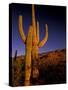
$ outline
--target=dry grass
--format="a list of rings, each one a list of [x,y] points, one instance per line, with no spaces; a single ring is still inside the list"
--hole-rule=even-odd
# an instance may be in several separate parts
[[[65,83],[66,81],[66,50],[64,49],[62,50],[58,50],[46,53],[43,53],[39,55],[40,59],[39,60],[39,70],[40,74],[38,79],[36,80],[31,80],[31,85],[50,84]],[[25,63],[24,56],[19,56],[15,58],[17,59],[16,60],[12,59],[13,64],[12,65],[12,82],[13,86],[23,86],[24,84],[24,79],[25,67],[24,69]]]

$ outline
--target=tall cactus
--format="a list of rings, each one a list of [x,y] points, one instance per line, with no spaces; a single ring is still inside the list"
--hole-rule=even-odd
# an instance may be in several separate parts
[[[22,40],[26,46],[26,50],[25,63],[26,61],[25,66],[25,85],[30,85],[30,81],[31,71],[31,60],[33,62],[33,66],[32,75],[33,73],[32,77],[34,78],[38,78],[39,74],[38,65],[38,58],[39,60],[38,53],[39,53],[38,50],[41,46],[42,48],[46,42],[48,38],[48,25],[46,24],[45,26],[46,30],[45,34],[46,34],[44,38],[40,43],[39,40],[39,23],[37,20],[37,28],[36,25],[35,14],[34,9],[34,5],[32,5],[32,26],[29,26],[29,31],[27,36],[26,38],[23,30],[23,25],[22,27],[23,23],[22,16],[19,16],[19,32],[22,39]]]
[[[38,59],[39,59],[38,55],[38,51],[39,47],[43,47],[43,46],[46,42],[48,38],[48,28],[47,23],[45,26],[46,30],[46,34],[44,38],[40,43],[39,40],[39,22],[37,20],[37,28],[36,25],[35,14],[34,9],[34,5],[32,5],[32,19],[33,33],[33,41],[32,45],[33,43],[32,48],[32,52],[33,66],[33,78],[37,78],[39,74],[38,65]]]
[[[26,50],[25,63],[25,83],[24,84],[25,86],[30,85],[30,81],[31,71],[31,58],[32,44],[32,35],[33,29],[32,31],[32,26],[30,24],[28,34],[26,40],[25,37],[22,27],[22,16],[19,16],[19,29],[20,35],[23,41],[26,45]]]

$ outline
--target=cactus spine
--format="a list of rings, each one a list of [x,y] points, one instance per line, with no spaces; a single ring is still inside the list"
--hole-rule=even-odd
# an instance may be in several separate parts
[[[31,69],[31,61],[33,62],[33,66],[32,75],[33,73],[32,77],[34,78],[38,78],[39,75],[38,64],[39,63],[38,60],[39,59],[38,54],[39,53],[38,50],[41,46],[42,48],[46,42],[48,38],[48,27],[46,23],[45,27],[46,29],[45,34],[46,34],[42,41],[40,43],[39,40],[39,23],[37,20],[37,27],[36,25],[35,14],[34,9],[34,5],[32,5],[32,27],[30,24],[28,34],[26,38],[23,30],[23,25],[22,27],[23,23],[22,16],[19,16],[19,32],[23,42],[24,42],[25,45],[26,43],[26,49],[25,64],[25,85],[30,85],[30,81],[31,71],[32,67]]]

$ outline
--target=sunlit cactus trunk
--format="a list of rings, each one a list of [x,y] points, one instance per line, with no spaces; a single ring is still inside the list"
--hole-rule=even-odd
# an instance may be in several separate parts
[[[37,27],[36,27],[35,14],[34,9],[34,5],[32,5],[32,21],[33,31],[33,35],[32,48],[32,63],[33,61],[32,70],[32,78],[38,78],[39,74],[38,65],[39,56],[38,58],[38,49],[39,35],[39,23],[37,23]],[[37,31],[37,29],[38,29],[38,30]]]
[[[33,32],[31,24],[29,27],[28,33],[27,37],[25,37],[25,33],[24,35],[22,24],[23,24],[22,19],[23,19],[22,16],[19,16],[19,29],[20,35],[22,39],[26,46],[25,49],[26,49],[25,52],[25,80],[24,85],[26,86],[30,85],[30,81],[31,71],[31,57],[32,43],[32,32]]]
[[[26,49],[25,62],[25,83],[26,87],[28,85],[30,85],[30,81],[31,71],[31,57],[32,45],[32,25],[31,27],[30,25],[29,30],[26,42]]]
[[[39,47],[41,47],[46,43],[48,36],[48,28],[46,23],[46,35],[42,41],[40,43],[39,40],[39,22],[37,20],[37,28],[36,25],[35,14],[34,9],[34,5],[32,5],[32,21],[33,31],[33,35],[32,48],[32,53],[33,67],[33,73],[32,74],[33,78],[38,78],[39,74],[39,68],[38,70],[39,64],[39,60],[38,62],[39,58],[39,54],[38,56],[39,52],[38,51]]]
[[[27,37],[26,38],[23,30],[23,24],[22,20],[23,22],[22,16],[19,16],[19,32],[23,42],[24,42],[26,49],[25,53],[26,51],[25,56],[25,80],[24,85],[30,85],[30,77],[32,73],[32,78],[38,78],[39,74],[39,68],[38,70],[39,65],[38,67],[39,61],[38,62],[39,58],[39,54],[38,56],[39,53],[38,50],[41,46],[42,48],[46,42],[48,38],[48,25],[46,24],[45,26],[46,30],[45,34],[46,34],[42,41],[40,43],[39,40],[39,24],[38,20],[36,24],[35,16],[34,5],[32,5],[32,26],[29,26],[29,29]]]

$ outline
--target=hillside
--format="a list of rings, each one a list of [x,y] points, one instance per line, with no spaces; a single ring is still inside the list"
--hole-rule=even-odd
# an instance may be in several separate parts
[[[45,53],[39,54],[39,70],[40,74],[38,79],[35,81],[36,80],[31,80],[31,85],[41,85],[52,84],[56,84],[65,83],[66,81],[66,50],[64,49],[60,50],[58,50]],[[15,60],[13,57],[12,62],[12,85],[15,86],[20,86],[24,85],[24,73],[25,67],[24,69],[25,63],[24,56],[17,56]]]

